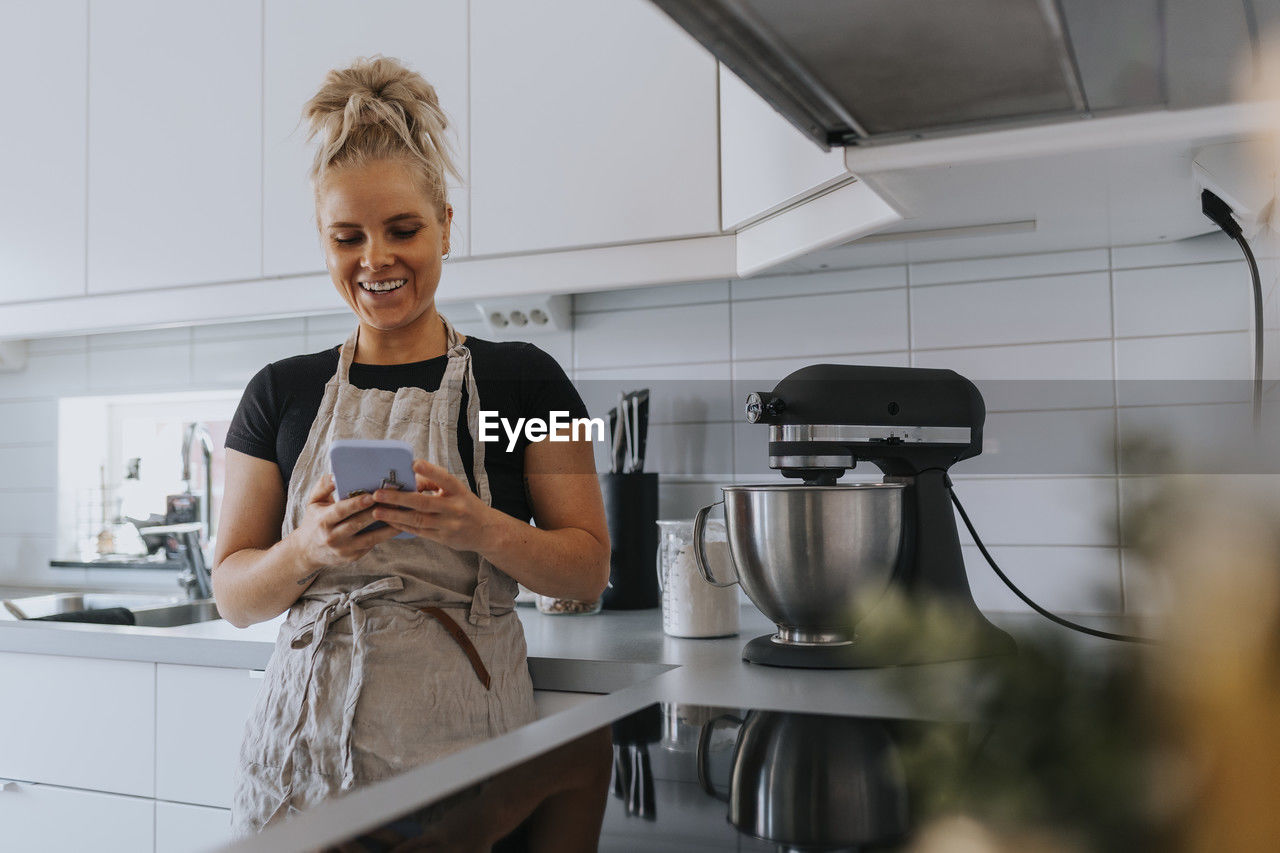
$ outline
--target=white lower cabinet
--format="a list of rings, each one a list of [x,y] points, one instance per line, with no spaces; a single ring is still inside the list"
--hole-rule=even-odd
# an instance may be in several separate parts
[[[261,671],[173,664],[156,664],[156,798],[226,808],[231,806],[233,778],[245,723],[263,681]]]
[[[0,780],[0,849],[16,851],[39,851],[43,853],[137,853],[153,850],[155,842],[155,801],[148,799],[24,782]]]
[[[185,804],[157,801],[155,808],[155,853],[200,853],[223,846],[231,841],[230,810]]]
[[[0,754],[0,777],[147,797],[155,797],[155,680],[153,663],[4,652],[0,654],[0,684],[4,684],[4,701],[0,703],[0,732],[7,733]]]

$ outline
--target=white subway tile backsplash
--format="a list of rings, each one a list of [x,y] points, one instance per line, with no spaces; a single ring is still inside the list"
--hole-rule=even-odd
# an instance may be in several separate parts
[[[1252,407],[1249,402],[1227,404],[1121,407],[1118,412],[1119,430],[1122,447],[1135,449],[1121,454],[1121,474],[1153,473],[1149,469],[1152,450],[1173,454],[1166,463],[1174,467],[1173,473],[1238,474],[1256,470],[1269,473],[1275,471],[1276,460],[1259,458],[1253,442]]]
[[[724,302],[729,296],[729,282],[725,280],[710,281],[594,292],[575,295],[573,299],[573,314],[643,308],[664,307]]]
[[[895,265],[775,276],[758,277],[730,282],[732,300],[787,297],[877,289],[906,287],[906,265]]]
[[[94,393],[116,393],[189,388],[192,382],[191,361],[192,348],[189,343],[129,348],[112,348],[91,350],[88,357],[89,369],[89,390]]]
[[[305,318],[306,348],[307,352],[315,352],[344,342],[358,324],[355,318],[350,312],[340,314],[318,315]]]
[[[1236,245],[1219,234],[1176,243],[956,260],[946,242],[865,244],[836,247],[788,262],[766,276],[740,281],[717,280],[576,295],[573,331],[529,339],[562,363],[595,416],[616,404],[617,391],[649,387],[652,395],[646,470],[661,472],[660,513],[665,518],[689,518],[700,507],[718,500],[722,483],[785,482],[767,463],[768,429],[744,422],[741,403],[748,391],[767,390],[791,371],[818,362],[951,368],[977,382],[987,405],[985,453],[953,468],[958,493],[1001,564],[1034,599],[1062,613],[1141,611],[1158,597],[1132,554],[1121,556],[1116,523],[1148,480],[1116,476],[1118,435],[1125,440],[1159,431],[1203,469],[1224,468],[1220,451],[1242,447],[1247,435],[1251,342],[1249,328],[1248,284]],[[356,326],[349,312],[303,318],[32,341],[25,370],[0,374],[0,583],[149,587],[172,579],[48,569],[55,546],[57,448],[53,445],[59,396],[241,386],[267,362],[340,344]],[[1280,262],[1259,242],[1268,333],[1268,380],[1273,397],[1280,397]],[[992,610],[1025,610],[994,576],[961,530],[970,580],[978,604]],[[464,334],[502,339],[488,329],[471,301],[439,306]],[[881,480],[881,471],[863,462],[843,482]],[[597,442],[597,463],[606,471],[607,442]],[[989,254],[971,240],[963,255]],[[1204,400],[1236,405],[1184,405]],[[1280,399],[1269,417],[1280,418]]]
[[[731,421],[738,415],[730,390],[730,362],[688,364],[648,367],[625,367],[575,371],[573,380],[592,416],[604,416],[610,408],[616,407],[618,394],[648,387],[649,391],[649,423],[673,423]]]
[[[672,475],[686,480],[702,478],[723,482],[731,479],[734,471],[733,440],[733,425],[728,423],[681,423],[677,424],[654,424],[649,427],[643,470],[666,475]]]
[[[1249,399],[1252,374],[1253,348],[1252,336],[1245,332],[1128,339],[1116,341],[1117,394],[1120,406],[1226,402]]]
[[[1115,479],[1107,477],[1079,477],[998,479],[963,477],[956,475],[954,489],[986,545],[1037,545],[1118,546],[1117,523],[1117,493]],[[973,544],[968,532],[961,523],[960,534],[963,544]]]
[[[911,315],[913,346],[918,348],[964,347],[1106,338],[1111,336],[1109,275],[1105,272],[969,284],[945,285],[911,289]]]
[[[87,336],[80,335],[78,336],[66,336],[31,340],[27,342],[29,355],[43,355],[72,352],[83,352],[87,350],[88,344]]]
[[[88,347],[91,352],[107,349],[132,348],[149,346],[190,344],[193,332],[192,326],[155,329],[141,330],[96,334],[87,337]]]
[[[50,583],[49,560],[55,557],[56,545],[54,537],[30,533],[23,533],[16,535],[0,535],[0,583],[19,586],[26,585],[36,586]]]
[[[1022,278],[1060,274],[1104,271],[1108,270],[1108,253],[1105,248],[1088,250],[922,263],[911,263],[910,268],[911,287],[950,283],[994,281],[999,279]]]
[[[907,349],[907,293],[905,289],[895,289],[748,301],[732,304],[732,355],[735,360],[824,355],[835,353],[880,352]]]
[[[56,488],[57,480],[57,444],[48,444],[13,446],[0,446],[0,489],[7,490],[40,489]]]
[[[13,489],[0,486],[0,536],[17,536],[26,535],[53,537],[57,532],[57,496],[56,487],[46,484],[39,488]]]
[[[194,343],[191,349],[193,365],[193,382],[199,387],[216,387],[239,388],[244,386],[258,371],[269,363],[293,356],[303,352],[305,348],[305,337],[300,333],[290,336],[205,341]]]
[[[586,370],[610,367],[722,361],[729,359],[729,311],[726,303],[681,306],[580,314],[575,317],[574,342],[574,370]]]
[[[22,402],[0,402],[0,445],[26,443],[45,443],[55,440],[57,434],[58,416],[57,400],[45,399]]]
[[[678,479],[663,477],[660,484],[659,497],[659,518],[666,520],[691,520],[699,509],[722,499],[720,488],[728,483],[682,481]]]
[[[36,398],[83,395],[88,389],[88,357],[86,351],[79,350],[42,355],[30,354],[23,370],[8,373],[0,372],[0,399]]]
[[[983,396],[988,411],[1087,408],[1109,406],[1114,403],[1112,342],[1108,341],[1083,341],[1077,342],[919,351],[914,354],[914,367],[952,369],[974,382]]]
[[[1115,333],[1117,337],[1152,336],[1247,329],[1251,326],[1252,304],[1248,271],[1242,261],[1179,267],[1165,267],[1115,271],[1113,278],[1115,297]]]
[[[1120,612],[1122,600],[1119,552],[1114,548],[1005,546],[990,548],[992,556],[1001,569],[1021,591],[1038,604],[1060,615],[1112,613]],[[994,573],[976,547],[961,547],[971,591],[979,607],[986,610],[1012,612],[1032,612]]]
[[[1112,247],[1111,252],[1111,261],[1113,269],[1123,269],[1139,267],[1185,265],[1240,259],[1242,255],[1240,248],[1233,240],[1220,232],[1215,231],[1200,236],[1171,242]]]
[[[1079,410],[988,413],[984,429],[984,447],[981,455],[958,463],[952,470],[954,475],[1049,476],[1111,476],[1115,474],[1115,416],[1113,408]]]

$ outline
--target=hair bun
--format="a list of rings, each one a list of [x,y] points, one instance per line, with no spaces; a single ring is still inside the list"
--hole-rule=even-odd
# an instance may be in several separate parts
[[[461,179],[448,150],[448,121],[440,106],[435,89],[420,75],[394,59],[378,56],[358,59],[349,67],[329,71],[319,91],[305,105],[303,113],[310,127],[308,138],[320,141],[311,173],[317,188],[328,170],[383,159],[403,159],[419,169],[429,196],[442,210],[447,202],[446,175]]]

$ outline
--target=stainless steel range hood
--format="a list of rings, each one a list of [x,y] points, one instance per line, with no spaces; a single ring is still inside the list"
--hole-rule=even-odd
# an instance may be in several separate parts
[[[824,148],[868,144],[1146,110],[1187,108],[1230,102],[1240,66],[1256,50],[1260,32],[1279,19],[1280,0],[652,0],[799,129]]]

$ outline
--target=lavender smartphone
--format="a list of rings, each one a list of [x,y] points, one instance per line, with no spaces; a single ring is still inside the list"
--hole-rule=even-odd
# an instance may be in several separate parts
[[[339,499],[387,488],[414,490],[416,482],[413,471],[413,450],[407,442],[389,439],[375,440],[345,439],[332,442],[329,453],[331,466]],[[384,522],[377,521],[365,528],[361,533],[386,526]],[[402,532],[393,538],[413,538],[413,534]]]

